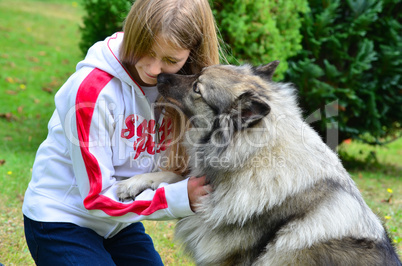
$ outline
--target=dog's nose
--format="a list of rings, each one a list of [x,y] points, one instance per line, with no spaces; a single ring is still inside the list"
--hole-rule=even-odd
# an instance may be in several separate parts
[[[158,75],[157,78],[157,83],[160,84],[170,84],[169,74],[164,74],[162,73]]]

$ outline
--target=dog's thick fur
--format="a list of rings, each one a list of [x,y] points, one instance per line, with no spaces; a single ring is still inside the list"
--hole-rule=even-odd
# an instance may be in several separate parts
[[[186,139],[192,177],[205,175],[214,190],[202,201],[196,214],[180,220],[176,227],[176,236],[199,265],[402,265],[381,222],[365,203],[359,191],[334,152],[329,149],[314,130],[303,121],[296,101],[295,90],[290,84],[272,82],[272,75],[279,62],[275,61],[257,68],[246,65],[238,67],[217,65],[205,68],[200,74],[189,76],[162,74],[158,76],[158,91],[169,101],[177,105],[191,119],[192,127],[187,133]],[[120,191],[124,196],[136,194],[128,189],[130,180],[122,184]],[[161,177],[152,180],[160,182]],[[143,179],[152,178],[150,174]]]

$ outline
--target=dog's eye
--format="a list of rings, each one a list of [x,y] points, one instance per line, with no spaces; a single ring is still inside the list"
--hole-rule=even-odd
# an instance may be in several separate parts
[[[195,82],[193,85],[193,91],[196,93],[200,94],[200,91],[198,87],[198,82]]]

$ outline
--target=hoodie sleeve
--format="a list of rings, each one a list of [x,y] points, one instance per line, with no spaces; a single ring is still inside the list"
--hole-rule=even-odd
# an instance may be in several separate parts
[[[115,167],[113,163],[114,150],[113,143],[113,136],[115,124],[115,115],[112,111],[125,103],[117,101],[116,92],[118,88],[111,88],[104,90],[109,86],[117,86],[118,81],[113,82],[113,76],[99,69],[83,68],[74,75],[56,95],[56,108],[63,125],[77,185],[83,200],[84,207],[95,216],[106,217],[122,222],[135,222],[145,219],[162,220],[179,218],[193,214],[190,208],[187,191],[187,180],[173,184],[163,184],[156,190],[146,190],[137,197],[135,201],[129,202],[121,202],[117,199],[116,192],[117,181],[115,177]]]

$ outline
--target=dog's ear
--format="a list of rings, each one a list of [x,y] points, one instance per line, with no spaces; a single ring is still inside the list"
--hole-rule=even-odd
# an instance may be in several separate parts
[[[262,100],[259,96],[252,92],[245,92],[239,96],[236,102],[236,105],[232,111],[231,116],[234,123],[238,129],[242,129],[250,127],[254,125],[267,115],[269,114],[271,108],[266,102]]]
[[[255,68],[255,70],[256,74],[262,76],[267,79],[272,81],[272,77],[276,69],[280,62],[281,61],[276,60],[275,61],[268,63],[269,64],[259,66]]]

